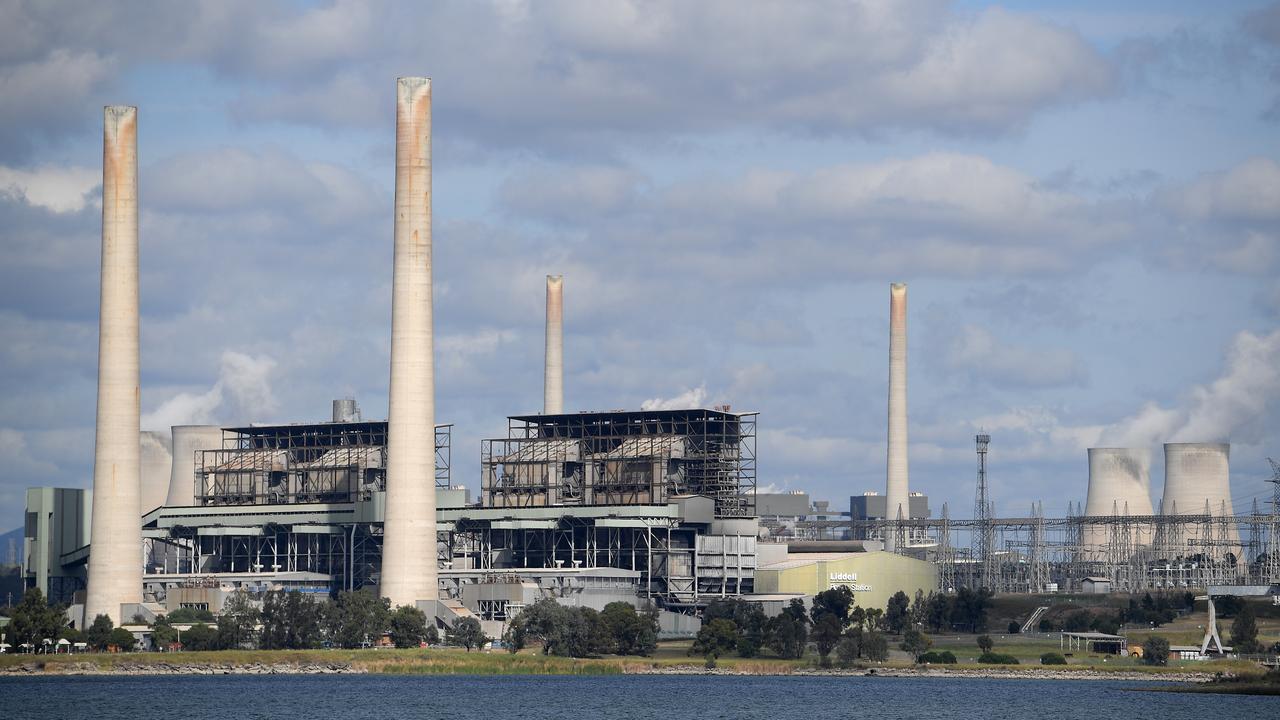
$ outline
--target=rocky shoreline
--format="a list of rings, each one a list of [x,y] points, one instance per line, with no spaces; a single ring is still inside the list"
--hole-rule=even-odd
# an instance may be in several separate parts
[[[1109,680],[1196,683],[1209,682],[1215,678],[1209,673],[1186,672],[1157,674],[1136,672],[1080,670],[1015,669],[965,668],[947,669],[927,668],[813,669],[803,668],[784,674],[809,677],[856,677],[1010,679],[1095,681]],[[731,669],[708,669],[692,665],[645,669],[628,670],[629,674],[690,675],[748,675],[773,674]]]
[[[1108,680],[1191,683],[1204,683],[1215,679],[1211,673],[1179,672],[1157,674],[1119,671],[975,668],[888,668],[842,669],[797,668],[784,672],[772,672],[758,668],[746,669],[722,668],[709,669],[698,665],[650,666],[628,664],[623,670],[623,674],[646,675],[706,675],[710,676],[785,675],[812,677],[952,678],[1093,681]],[[85,661],[49,663],[33,661],[1,669],[0,675],[144,676],[149,675],[278,675],[366,674],[379,671],[348,663],[246,663],[119,662],[106,664]]]

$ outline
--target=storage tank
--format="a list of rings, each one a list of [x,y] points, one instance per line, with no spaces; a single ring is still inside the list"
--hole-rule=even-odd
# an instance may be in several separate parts
[[[141,510],[143,514],[165,504],[172,471],[172,458],[169,432],[140,431],[140,456]]]
[[[1144,448],[1088,448],[1089,477],[1084,516],[1105,517],[1115,514],[1128,515],[1154,515],[1150,495],[1150,451]],[[1096,555],[1105,551],[1110,534],[1107,524],[1086,525],[1082,540],[1089,552]],[[1149,525],[1135,527],[1134,544],[1150,543],[1152,530]]]
[[[167,496],[165,502],[166,507],[183,506],[191,506],[195,504],[195,483],[196,453],[205,450],[222,449],[222,430],[217,426],[196,425],[172,426],[172,461]]]
[[[1229,475],[1229,443],[1166,443],[1164,447],[1165,461],[1165,480],[1163,500],[1164,513],[1183,515],[1204,515],[1207,502],[1210,515],[1216,516],[1233,516]],[[1228,532],[1228,541],[1239,543],[1239,533],[1233,525]],[[1187,528],[1187,539],[1199,539],[1199,528]],[[1230,550],[1239,556],[1239,548]]]

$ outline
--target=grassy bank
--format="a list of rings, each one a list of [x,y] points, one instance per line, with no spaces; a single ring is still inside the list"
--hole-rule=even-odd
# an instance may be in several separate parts
[[[166,653],[95,653],[75,655],[0,655],[0,674],[15,668],[37,668],[46,673],[77,672],[88,666],[102,672],[145,672],[149,666],[161,671],[177,668],[250,668],[258,666],[285,668],[323,667],[370,673],[510,675],[521,674],[570,675],[604,675],[661,671],[665,668],[688,666],[701,667],[703,660],[686,656],[684,647],[660,647],[654,658],[614,657],[577,659],[548,656],[529,650],[520,653],[467,651],[448,648],[421,650],[260,650]],[[793,660],[724,658],[717,665],[721,670],[758,674],[788,674],[811,663]]]

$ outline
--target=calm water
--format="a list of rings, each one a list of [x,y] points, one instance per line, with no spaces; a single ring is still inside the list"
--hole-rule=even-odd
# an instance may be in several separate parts
[[[951,718],[973,720],[980,718],[1133,718],[1280,717],[1280,701],[1266,697],[1131,692],[1134,682],[850,678],[626,676],[608,677],[234,676],[164,677],[0,678],[0,717],[20,719],[101,720],[145,720],[149,719],[216,720],[367,718],[380,719],[518,720],[536,718],[622,719],[627,718],[809,720],[820,718]]]

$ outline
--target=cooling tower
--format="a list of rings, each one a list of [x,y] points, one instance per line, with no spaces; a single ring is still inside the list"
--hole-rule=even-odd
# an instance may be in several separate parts
[[[140,482],[138,239],[137,112],[135,107],[109,106],[104,110],[104,123],[100,327],[92,515],[85,609],[85,617],[90,623],[98,614],[108,615],[116,625],[123,621],[121,605],[142,601],[142,558]]]
[[[216,426],[196,425],[172,426],[172,460],[169,478],[168,493],[164,503],[166,507],[190,506],[195,505],[197,453],[206,450],[222,449],[222,430]]]
[[[545,344],[544,385],[544,414],[559,414],[563,412],[563,283],[562,276],[550,276],[546,277],[546,321]]]
[[[142,431],[140,439],[140,487],[141,511],[146,513],[165,504],[171,475],[172,461],[169,432]]]
[[[1108,517],[1114,514],[1127,515],[1154,515],[1150,496],[1150,451],[1139,448],[1088,448],[1089,481],[1084,515],[1090,517]],[[1111,529],[1107,524],[1085,525],[1082,541],[1092,556],[1104,552],[1111,537]],[[1135,534],[1131,541],[1136,545],[1151,542],[1152,528],[1148,525],[1133,527]]]
[[[906,319],[907,306],[906,285],[902,283],[893,283],[890,290],[890,329],[887,464],[886,518],[893,522],[901,514],[904,518],[909,517],[907,415],[907,342]],[[893,532],[885,532],[885,549],[891,552],[895,550],[896,539]]]
[[[1204,515],[1207,501],[1210,515],[1216,516],[1233,515],[1229,476],[1229,459],[1230,445],[1226,443],[1166,443],[1164,447],[1165,459],[1165,482],[1162,508],[1167,514],[1192,515]],[[1233,525],[1229,530],[1227,540],[1239,544],[1238,532]],[[1202,539],[1196,529],[1188,528],[1188,539]],[[1240,553],[1237,547],[1233,552]]]
[[[431,182],[431,86],[428,78],[399,78],[397,86],[393,296],[384,539],[380,591],[394,605],[414,605],[417,601],[438,599],[434,466],[434,388],[432,287]]]

